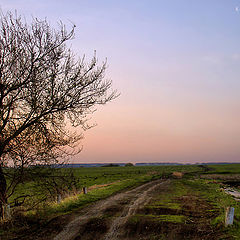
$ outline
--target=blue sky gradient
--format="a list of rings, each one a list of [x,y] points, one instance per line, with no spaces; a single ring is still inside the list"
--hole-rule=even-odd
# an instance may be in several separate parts
[[[73,160],[77,162],[135,162],[146,161],[177,162],[240,161],[240,48],[240,0],[201,0],[197,1],[187,0],[130,0],[116,1],[112,0],[70,1],[1,0],[0,6],[3,11],[12,11],[16,10],[30,21],[31,16],[48,19],[54,27],[60,19],[70,28],[73,23],[77,25],[75,39],[71,43],[72,47],[78,56],[85,54],[90,59],[96,49],[100,63],[107,57],[109,66],[106,77],[113,79],[113,87],[118,89],[122,93],[119,98],[106,106],[100,108],[93,117],[92,122],[97,122],[98,126],[85,133],[84,148],[82,153]]]

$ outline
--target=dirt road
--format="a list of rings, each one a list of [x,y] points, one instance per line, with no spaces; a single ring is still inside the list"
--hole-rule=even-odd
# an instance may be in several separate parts
[[[121,228],[126,222],[129,217],[134,215],[136,211],[143,207],[151,200],[151,193],[158,187],[169,182],[169,180],[157,180],[142,185],[131,190],[117,194],[107,199],[99,201],[96,203],[83,209],[77,217],[64,227],[63,231],[61,231],[58,235],[54,237],[54,240],[86,240],[84,239],[112,240],[121,239],[121,234],[123,234]],[[95,229],[100,227],[101,231],[96,231],[98,235],[93,236]]]

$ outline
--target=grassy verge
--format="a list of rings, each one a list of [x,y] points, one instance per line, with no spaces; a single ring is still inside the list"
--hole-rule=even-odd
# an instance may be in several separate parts
[[[137,237],[141,237],[142,235],[141,229],[149,229],[146,234],[154,233],[156,237],[161,237],[161,239],[168,239],[170,235],[174,235],[178,239],[191,239],[191,235],[195,239],[240,239],[240,208],[239,203],[235,201],[232,197],[228,195],[221,189],[221,185],[209,180],[189,178],[187,178],[172,180],[170,184],[167,188],[160,189],[158,193],[156,193],[151,202],[129,219],[128,223],[131,229],[128,231],[139,231]],[[225,219],[225,209],[230,206],[235,208],[234,224],[226,228],[224,227]]]
[[[54,203],[49,204],[39,210],[34,210],[25,212],[24,215],[19,216],[20,218],[17,217],[12,224],[4,225],[4,228],[0,229],[0,239],[11,239],[16,238],[16,236],[20,239],[26,239],[23,237],[28,236],[33,234],[33,233],[45,228],[54,228],[51,225],[52,221],[55,222],[60,222],[63,220],[58,220],[60,217],[69,216],[73,213],[90,204],[99,200],[104,199],[118,192],[129,188],[134,187],[152,180],[160,176],[150,175],[143,175],[141,176],[129,179],[125,179],[105,186],[93,189],[86,194],[80,194],[66,198],[62,202],[58,204]],[[66,224],[64,221],[64,219],[62,224]]]
[[[230,236],[231,236],[235,239],[240,239],[240,206],[238,201],[234,200],[232,196],[228,195],[222,190],[221,185],[217,184],[212,181],[197,179],[199,180],[194,180],[186,182],[187,186],[189,187],[197,194],[210,202],[213,207],[212,210],[217,210],[218,212],[218,216],[217,216],[213,219],[211,223],[216,227],[224,225],[226,208],[232,206],[230,207],[234,207],[235,211],[234,218],[234,224],[231,226],[227,226],[226,230]]]
[[[81,208],[89,204],[99,200],[104,199],[122,190],[142,184],[156,178],[155,176],[154,176],[147,175],[132,179],[128,179],[121,181],[116,182],[109,185],[101,188],[97,188],[90,191],[86,194],[80,194],[73,197],[71,197],[67,198],[60,203],[58,204],[53,204],[47,207],[44,211],[44,216],[54,216],[68,213]]]
[[[90,187],[94,185],[100,185],[109,184],[117,181],[121,181],[131,179],[135,179],[147,175],[153,176],[157,176],[167,175],[175,171],[188,172],[198,171],[202,169],[196,166],[189,166],[182,165],[178,166],[144,166],[122,167],[97,167],[87,168],[59,169],[55,169],[55,175],[67,174],[71,169],[74,176],[75,176],[78,181],[77,186],[74,185],[76,192],[80,192],[82,187]],[[43,207],[54,201],[55,196],[51,195],[48,190],[42,188],[35,179],[29,178],[23,183],[18,185],[15,192],[9,199],[9,203],[13,206],[15,199],[21,196],[29,196],[26,200],[23,206],[26,209],[32,208],[36,202],[40,202],[46,198],[42,203]],[[52,186],[47,186],[52,193],[54,193],[54,185]]]

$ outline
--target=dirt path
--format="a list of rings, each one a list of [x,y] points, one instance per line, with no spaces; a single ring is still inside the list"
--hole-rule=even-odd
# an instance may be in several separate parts
[[[66,226],[64,227],[63,231],[58,234],[53,240],[68,240],[83,239],[78,235],[81,235],[81,229],[86,226],[90,219],[102,217],[105,214],[110,214],[114,213],[119,212],[118,216],[113,218],[110,223],[107,224],[111,226],[106,229],[106,233],[100,238],[106,240],[112,240],[119,239],[119,235],[121,234],[121,226],[123,226],[129,217],[135,214],[136,210],[142,207],[150,201],[151,197],[151,192],[157,187],[163,184],[166,184],[169,180],[165,181],[161,180],[157,180],[142,185],[138,187],[128,191],[117,194],[107,199],[99,201],[93,205],[90,206],[82,210],[79,216],[77,217]]]

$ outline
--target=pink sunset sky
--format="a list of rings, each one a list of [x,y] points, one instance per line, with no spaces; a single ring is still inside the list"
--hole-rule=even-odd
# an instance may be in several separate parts
[[[0,6],[3,11],[17,11],[28,19],[32,17],[47,18],[53,26],[60,20],[70,26],[73,22],[77,26],[75,38],[71,43],[76,55],[81,57],[84,53],[89,60],[96,49],[100,64],[107,56],[108,62],[106,77],[112,79],[114,88],[121,93],[120,97],[107,105],[99,108],[91,117],[90,123],[97,123],[96,127],[84,132],[83,151],[71,160],[76,163],[119,162],[175,162],[184,163],[207,162],[240,162],[240,25],[240,0],[203,0],[199,1],[183,0],[126,0],[120,1],[106,0],[78,1],[74,0],[50,1],[42,0],[37,2],[33,0],[2,0]]]

